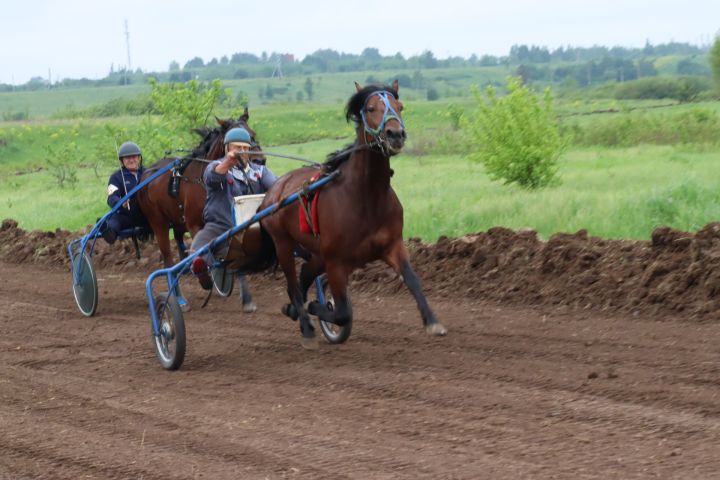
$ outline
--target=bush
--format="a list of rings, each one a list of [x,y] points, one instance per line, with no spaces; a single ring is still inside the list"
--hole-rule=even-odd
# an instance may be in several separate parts
[[[509,77],[507,83],[508,95],[504,97],[497,97],[495,88],[491,86],[486,89],[484,97],[476,86],[473,91],[477,106],[476,110],[462,119],[463,127],[468,130],[469,136],[477,150],[469,158],[482,162],[491,178],[509,183],[516,183],[523,187],[532,189],[547,186],[557,181],[557,161],[565,146],[552,111],[552,95],[547,88],[541,100],[516,77]]]
[[[27,108],[23,111],[7,111],[3,112],[2,117],[4,121],[21,121],[29,119],[29,109]]]
[[[714,110],[705,108],[694,108],[678,112],[661,113],[657,112],[629,112],[596,120],[584,127],[575,124],[567,127],[573,131],[574,143],[580,145],[590,145],[615,146],[623,147],[642,144],[717,144],[720,139],[720,117]]]
[[[711,89],[711,82],[708,78],[695,76],[687,76],[685,77],[661,77],[647,78],[626,82],[616,87],[615,98],[620,99],[675,99],[684,102],[694,100],[700,93]]]

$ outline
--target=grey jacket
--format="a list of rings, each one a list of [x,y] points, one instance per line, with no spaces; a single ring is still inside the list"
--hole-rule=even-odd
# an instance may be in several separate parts
[[[244,173],[236,167],[224,175],[216,173],[215,169],[224,159],[212,161],[206,168],[203,175],[204,186],[207,192],[206,202],[203,212],[203,218],[206,224],[213,223],[221,226],[228,230],[234,226],[234,197],[244,195],[264,193],[276,182],[275,176],[266,166],[251,162]]]

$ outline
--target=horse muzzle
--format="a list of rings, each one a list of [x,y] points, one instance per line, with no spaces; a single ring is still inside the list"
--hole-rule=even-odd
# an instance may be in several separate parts
[[[392,155],[398,154],[404,146],[407,135],[403,128],[386,128],[384,134],[384,142],[386,146],[387,151]]]

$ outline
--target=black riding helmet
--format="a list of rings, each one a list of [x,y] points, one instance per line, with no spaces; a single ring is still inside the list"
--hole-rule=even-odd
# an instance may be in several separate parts
[[[123,157],[132,156],[136,156],[134,155],[140,156],[140,164],[142,164],[142,154],[140,149],[138,145],[132,142],[128,141],[123,143],[120,147],[118,151],[118,157],[121,162]]]

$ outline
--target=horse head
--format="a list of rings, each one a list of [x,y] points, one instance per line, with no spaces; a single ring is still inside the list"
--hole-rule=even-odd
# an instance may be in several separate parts
[[[247,130],[250,135],[252,141],[251,152],[263,152],[256,138],[256,131],[249,126],[248,121],[250,117],[247,106],[244,111],[237,119],[224,119],[216,118],[218,126],[204,133],[204,138],[203,143],[206,147],[204,158],[215,159],[222,157],[225,153],[223,140],[226,133],[232,128],[241,127]],[[252,157],[255,162],[265,164],[267,158],[263,155],[253,155]]]
[[[346,109],[346,118],[355,122],[357,126],[363,130],[364,143],[377,142],[388,156],[396,155],[402,150],[407,136],[401,114],[403,107],[398,95],[399,85],[396,79],[391,86],[371,85],[364,87],[355,82],[357,93],[348,102]]]

